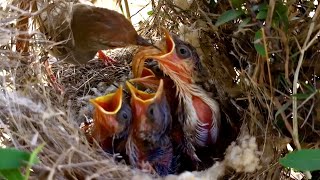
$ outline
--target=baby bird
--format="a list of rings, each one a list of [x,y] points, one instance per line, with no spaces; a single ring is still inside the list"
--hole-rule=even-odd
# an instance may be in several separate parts
[[[116,92],[112,93],[89,100],[94,105],[93,122],[89,125],[82,127],[83,132],[84,130],[88,140],[91,144],[94,140],[101,146],[103,150],[111,154],[118,153],[125,156],[125,144],[128,137],[129,127],[131,123],[132,119],[132,115],[130,105],[124,100],[123,93],[123,89],[121,85]]]
[[[146,169],[150,172],[156,173],[162,176],[172,173],[173,157],[173,149],[172,144],[168,135],[171,127],[172,117],[171,119],[170,109],[163,90],[163,81],[161,79],[156,93],[147,93],[137,89],[127,81],[127,85],[131,93],[131,103],[133,119],[132,126],[126,146],[127,155],[129,156],[129,160],[132,166],[142,169]]]
[[[160,47],[163,51],[162,52],[152,47],[141,48],[135,56],[132,63],[134,76],[138,78],[142,77],[142,73],[144,68],[144,61],[147,59],[152,59],[158,62],[160,70],[167,76],[169,76],[175,86],[175,93],[175,98],[178,103],[176,107],[176,112],[177,118],[173,119],[179,122],[173,122],[173,124],[181,123],[183,131],[183,150],[195,163],[200,160],[196,151],[205,148],[211,147],[215,145],[218,139],[220,127],[220,113],[219,104],[213,99],[207,93],[197,82],[203,75],[204,77],[205,68],[196,52],[195,48],[179,39],[176,35],[171,34],[165,30],[165,39],[160,42]]]

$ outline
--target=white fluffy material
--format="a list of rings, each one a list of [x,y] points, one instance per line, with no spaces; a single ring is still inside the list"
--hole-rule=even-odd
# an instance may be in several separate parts
[[[256,143],[256,138],[254,137],[249,136],[245,136],[241,138],[240,137],[237,143],[236,142],[232,142],[230,146],[227,148],[225,157],[225,161],[226,165],[232,168],[238,172],[253,172],[258,169],[260,168],[260,159],[259,159],[261,152],[258,151],[258,147]]]

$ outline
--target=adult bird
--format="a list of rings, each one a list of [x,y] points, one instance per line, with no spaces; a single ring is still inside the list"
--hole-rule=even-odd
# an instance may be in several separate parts
[[[90,60],[92,60],[99,50],[99,57],[109,60],[100,50],[111,49],[129,46],[130,45],[150,46],[150,43],[139,35],[137,33],[130,21],[121,14],[115,11],[103,8],[82,4],[73,4],[66,2],[57,2],[48,6],[46,10],[38,17],[38,21],[40,24],[40,30],[47,35],[50,40],[57,42],[50,50],[50,54],[61,60],[75,64],[85,64]]]
[[[126,147],[130,162],[133,167],[136,167],[149,170],[151,172],[156,173],[162,176],[172,173],[173,167],[173,148],[168,133],[170,131],[172,119],[169,106],[163,91],[163,82],[161,79],[156,93],[147,93],[137,89],[127,81],[127,86],[131,93],[131,99],[130,103],[132,108],[133,121]]]
[[[177,115],[178,121],[182,124],[185,138],[184,150],[189,156],[195,160],[199,160],[196,152],[196,148],[201,148],[210,146],[216,143],[218,138],[220,123],[220,112],[218,103],[210,97],[208,95],[202,87],[196,83],[198,77],[202,76],[203,67],[197,54],[195,48],[179,39],[177,36],[168,34],[170,33],[165,30],[165,39],[159,43],[163,52],[151,47],[141,48],[135,56],[133,60],[133,73],[135,77],[141,77],[144,65],[144,61],[147,59],[153,59],[159,63],[159,67],[165,75],[169,76],[174,83],[176,90],[176,96],[178,100]]]
[[[129,131],[130,125],[132,121],[132,115],[130,106],[124,98],[122,85],[114,93],[110,93],[90,100],[94,107],[93,117],[93,121],[91,124],[82,126],[81,128],[85,133],[89,142],[93,143],[94,140],[99,143],[103,150],[111,154],[120,153],[122,156],[125,155],[125,146]]]

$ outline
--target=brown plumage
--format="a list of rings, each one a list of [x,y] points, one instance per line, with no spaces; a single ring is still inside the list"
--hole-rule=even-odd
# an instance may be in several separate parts
[[[71,5],[67,4],[62,4],[61,6],[51,11],[47,11],[48,15],[40,15],[40,19],[42,24],[41,30],[46,33],[49,39],[59,43],[50,49],[51,54],[60,60],[75,64],[83,64],[94,58],[98,50],[112,49],[132,45],[138,45],[147,46],[151,45],[148,41],[139,36],[131,23],[120,13],[105,8],[101,8],[88,5],[80,4]]]

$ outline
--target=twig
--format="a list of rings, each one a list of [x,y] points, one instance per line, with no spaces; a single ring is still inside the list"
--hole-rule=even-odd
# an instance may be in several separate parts
[[[315,103],[312,103],[311,108],[310,106],[309,111],[306,117],[304,122],[301,124],[300,128],[302,128],[306,123],[311,114],[314,107]]]
[[[285,78],[287,82],[290,82],[289,75],[289,67],[290,55],[289,51],[288,39],[286,35],[280,28],[275,27],[273,28],[277,29],[281,37],[282,42],[284,47],[285,59],[284,72],[285,70]]]
[[[271,97],[270,98],[272,104],[273,98],[273,93],[272,82],[271,71],[270,66],[270,62],[267,49],[267,45],[265,33],[264,28],[261,28],[262,32],[262,36],[264,48],[266,53],[266,59],[267,63],[268,75],[270,87],[270,93]]]
[[[155,1],[153,0],[151,0],[152,8],[153,11],[156,7]]]
[[[84,167],[91,166],[99,164],[103,164],[108,165],[106,164],[110,163],[110,160],[104,160],[100,161],[95,161],[83,162],[79,163],[69,164],[58,165],[57,168],[59,170],[65,169],[74,168]]]
[[[312,20],[311,24],[310,24],[308,33],[303,45],[300,51],[300,54],[298,64],[294,74],[293,87],[293,94],[297,94],[298,84],[299,73],[304,59],[304,55],[306,51],[314,42],[317,38],[320,33],[320,31],[319,30],[311,41],[309,41],[314,29],[316,20],[318,18],[320,10],[320,6],[318,6]],[[299,141],[298,122],[298,106],[297,97],[293,96],[293,104],[292,108],[293,110],[292,115],[293,113],[293,139],[294,143],[298,149],[298,150],[302,149]],[[305,171],[307,178],[311,179],[311,174],[308,170],[306,173]]]
[[[21,9],[17,7],[12,5],[8,5],[8,9],[9,8],[16,11],[21,13],[21,14],[17,16],[24,16],[29,17],[36,16],[42,13],[49,7],[51,6],[49,5],[47,5],[35,12],[29,12]]]
[[[288,130],[292,137],[293,133],[293,129],[286,116],[283,110],[280,114],[285,125],[287,130]],[[281,105],[278,99],[276,98],[275,97],[273,102],[275,107],[279,110],[281,109]]]
[[[129,7],[128,0],[124,0],[125,4],[126,13],[127,19],[131,22],[130,10]]]
[[[131,18],[138,14],[139,13],[149,5],[151,3],[147,3],[147,4],[137,11],[137,12],[130,16],[130,18]]]
[[[310,25],[308,33],[302,48],[300,50],[300,54],[298,64],[296,70],[294,74],[293,87],[293,94],[297,94],[299,73],[304,59],[304,55],[306,50],[311,46],[317,38],[313,38],[309,43],[309,40],[312,34],[315,24],[315,20],[317,16],[318,16],[320,11],[320,7],[318,5],[316,12],[316,14],[314,15],[312,23]],[[298,116],[297,112],[298,108],[297,101],[297,97],[295,96],[293,96],[293,138],[294,142],[298,149],[301,149],[301,146],[299,141],[298,128]],[[320,31],[319,31],[315,37],[317,37],[320,33]]]
[[[47,178],[48,180],[52,180],[56,171],[56,167],[57,168],[59,163],[61,163],[74,148],[72,147],[69,148],[69,149],[64,152],[66,153],[61,154],[53,165],[50,170],[50,172]]]
[[[316,91],[311,94],[309,95],[311,96],[307,96],[309,97],[305,99],[297,108],[298,109],[299,109],[307,102],[312,98],[319,92],[317,91]]]
[[[215,32],[219,29],[213,24],[211,19],[207,16],[206,12],[204,12],[199,6],[198,10],[204,18],[205,18],[206,22],[211,29]],[[218,33],[216,33],[218,36],[219,37]]]
[[[271,29],[270,31],[272,23],[273,15],[275,4],[275,0],[270,0],[269,3],[268,12],[266,20],[266,27],[265,25],[266,32],[268,36],[271,34]]]

